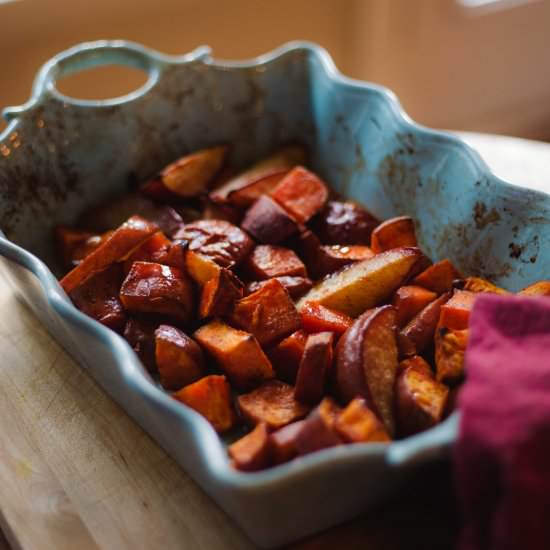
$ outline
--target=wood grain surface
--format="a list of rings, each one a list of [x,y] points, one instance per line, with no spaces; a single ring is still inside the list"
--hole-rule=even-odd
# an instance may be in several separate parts
[[[176,464],[49,336],[29,311],[18,301],[0,278],[0,525],[8,542],[0,538],[0,550],[9,548],[70,550],[105,549],[142,549],[244,550],[255,547],[233,523]],[[412,485],[380,508],[355,521],[291,546],[295,550],[362,549],[383,550],[452,548],[458,523],[454,509],[448,464],[441,464],[415,474]],[[550,146],[543,146],[528,162],[523,154],[521,174],[508,168],[513,164],[507,152],[508,179],[524,181],[529,170],[547,175]],[[530,142],[522,142],[526,151]]]

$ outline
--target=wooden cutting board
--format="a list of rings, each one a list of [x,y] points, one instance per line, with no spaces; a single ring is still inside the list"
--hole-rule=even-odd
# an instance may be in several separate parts
[[[69,550],[141,548],[145,549],[242,550],[255,547],[233,523],[150,437],[53,341],[29,311],[16,300],[4,281],[0,279],[0,525],[12,548]],[[452,546],[455,525],[448,471],[445,464],[416,475],[416,486],[368,516],[293,546],[294,550],[343,548],[350,550],[356,548],[380,550],[446,548]],[[514,181],[528,181],[528,173],[546,177],[550,156],[550,146],[520,142],[522,155],[521,172],[503,174]],[[491,140],[488,148],[498,160],[498,141]],[[506,152],[504,165],[511,166],[512,147]],[[0,550],[9,547],[0,535]],[[535,149],[532,163],[526,160]]]

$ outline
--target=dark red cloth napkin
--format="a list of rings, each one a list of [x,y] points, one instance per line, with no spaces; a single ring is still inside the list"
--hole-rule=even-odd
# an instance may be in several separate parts
[[[456,487],[464,523],[458,546],[459,550],[550,550],[550,298],[526,298],[485,294],[477,299],[470,320],[471,334],[466,355],[467,380],[459,397],[461,416],[459,435],[453,454],[453,465]]]

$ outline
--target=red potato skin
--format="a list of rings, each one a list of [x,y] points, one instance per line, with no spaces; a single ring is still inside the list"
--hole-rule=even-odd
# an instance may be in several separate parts
[[[296,377],[301,359],[303,355],[308,335],[305,331],[300,329],[283,340],[268,352],[268,356],[270,360],[278,378],[291,384],[295,383]]]
[[[325,332],[325,331],[332,332],[339,336],[343,334],[353,323],[352,318],[340,312],[333,310],[314,302],[308,302],[300,311],[300,316],[304,330],[310,333]]]
[[[308,278],[292,276],[283,276],[281,277],[274,277],[273,279],[278,281],[288,292],[290,296],[293,300],[297,300],[300,298],[312,288],[313,282]],[[246,285],[246,293],[247,295],[257,291],[266,285],[269,280],[270,279],[262,281],[252,281]]]
[[[313,173],[301,166],[297,166],[287,174],[271,193],[271,197],[287,210],[292,217],[300,223],[305,223],[324,206],[328,198],[328,189],[325,183]]]
[[[191,319],[195,309],[194,298],[195,291],[192,283],[183,272],[176,268],[155,263],[143,262],[135,262],[123,283],[120,292],[120,299],[126,310],[136,313],[151,313],[165,315],[183,323],[188,323]]]
[[[248,209],[242,222],[241,227],[260,243],[269,244],[275,244],[279,243],[294,233],[298,231],[298,226],[295,220],[279,205],[269,196],[263,195]]]
[[[270,434],[270,438],[271,454],[274,464],[280,464],[290,461],[298,455],[298,451],[296,445],[296,438],[303,427],[305,422],[304,420],[299,420],[281,428]]]
[[[258,424],[252,431],[228,447],[228,453],[232,460],[232,464],[236,469],[249,472],[261,470],[270,466],[272,462],[272,442],[266,424]]]
[[[202,351],[198,344],[182,331],[169,325],[160,325],[155,332],[155,360],[163,387],[169,390],[178,390],[185,386],[198,380],[203,376],[204,368],[204,360]]]
[[[397,312],[397,320],[398,326],[402,328],[416,315],[430,303],[437,298],[437,294],[420,286],[411,285],[407,285],[401,287],[396,291],[392,300],[392,304],[395,308]]]
[[[376,254],[396,248],[405,247],[418,247],[413,220],[407,216],[401,216],[384,221],[374,229],[371,235],[371,249]]]
[[[292,250],[278,246],[268,245],[258,245],[246,259],[243,266],[247,273],[252,279],[259,280],[287,276],[307,277],[306,269],[304,264]]]
[[[143,242],[158,230],[157,226],[137,216],[133,216],[113,233],[107,240],[85,258],[72,270],[61,279],[60,283],[66,293],[69,293],[94,272],[100,271],[105,268],[114,263],[124,259],[136,248]]]
[[[295,437],[295,447],[299,455],[305,455],[323,449],[339,445],[343,443],[341,439],[334,429],[334,425],[337,418],[341,411],[340,407],[329,397],[325,397],[321,403],[309,414]]]
[[[319,269],[319,257],[321,253],[320,249],[322,245],[316,234],[302,226],[299,233],[292,236],[286,243],[290,248],[292,248],[304,263],[307,269],[308,274],[313,278],[317,277],[317,272]]]
[[[104,270],[94,273],[72,291],[69,296],[74,304],[79,310],[115,331],[121,333],[126,325],[126,313],[119,299],[119,293],[123,278],[122,265],[114,264]]]
[[[157,371],[155,357],[155,337],[154,333],[160,324],[157,321],[133,317],[130,317],[125,326],[123,335],[145,366],[149,372],[154,373]]]
[[[333,333],[329,332],[320,332],[322,333],[311,334],[308,336],[297,374],[294,395],[297,400],[308,405],[313,406],[320,402],[324,394],[332,368],[333,356]]]
[[[321,246],[318,250],[318,255],[313,273],[315,278],[323,277],[338,270],[347,265],[363,260],[374,257],[374,253],[369,247],[362,245],[331,245],[329,246]]]
[[[462,276],[454,266],[448,259],[445,259],[429,267],[414,279],[413,284],[423,287],[437,294],[441,294],[449,292],[453,289],[453,283],[456,279],[460,279]]]

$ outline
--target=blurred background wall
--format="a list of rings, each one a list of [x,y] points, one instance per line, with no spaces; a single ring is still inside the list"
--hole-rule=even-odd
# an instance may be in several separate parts
[[[304,39],[316,41],[329,50],[341,70],[348,75],[385,84],[396,92],[410,115],[422,124],[446,128],[476,130],[550,140],[550,0],[143,0],[0,0],[0,106],[20,104],[28,98],[32,79],[40,65],[54,54],[78,42],[103,38],[127,38],[168,53],[183,53],[203,44],[210,44],[218,58],[249,58],[265,52],[289,40]],[[82,98],[99,98],[120,95],[140,85],[146,79],[138,71],[108,68],[96,70],[70,77],[59,85],[63,92]]]

